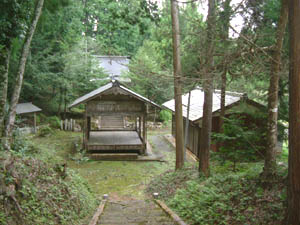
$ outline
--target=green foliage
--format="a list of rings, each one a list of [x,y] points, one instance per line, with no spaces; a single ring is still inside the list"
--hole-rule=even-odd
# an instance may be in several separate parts
[[[71,153],[69,154],[69,158],[72,160],[77,162],[78,163],[86,162],[89,161],[89,157],[86,156],[86,152],[83,148],[82,150],[82,141],[80,138],[78,139],[72,143],[73,147],[73,149]]]
[[[271,189],[264,190],[261,184],[259,174],[263,166],[257,163],[248,163],[240,164],[236,173],[228,172],[228,166],[219,164],[213,161],[212,176],[207,179],[204,177],[199,177],[197,169],[187,168],[176,171],[168,171],[160,176],[156,177],[150,184],[147,189],[148,193],[158,192],[160,197],[182,218],[191,225],[202,224],[280,224],[284,216],[284,211],[286,196],[284,195],[286,192],[284,181],[287,175],[286,168],[280,169],[278,178]]]
[[[196,179],[197,175],[197,171],[195,167],[186,167],[182,169],[174,171],[173,170],[169,170],[152,180],[148,186],[147,187],[146,192],[151,195],[156,192],[159,193],[159,197],[165,200],[172,198],[175,194],[177,189],[182,188],[183,190],[186,186],[186,182],[191,179]]]
[[[168,110],[161,110],[159,116],[160,120],[164,122],[165,123],[167,123],[172,120],[172,113]]]
[[[40,154],[43,152],[38,150],[34,152],[12,149],[13,151],[1,155],[0,166],[0,175],[1,179],[0,186],[3,190],[0,194],[0,223],[4,225],[15,224],[26,224],[30,225],[41,224],[47,224],[51,225],[62,224],[86,224],[85,218],[92,213],[93,213],[98,203],[86,182],[77,174],[72,170],[58,162],[57,156],[50,156],[55,160],[40,160],[44,157]],[[22,140],[29,145],[33,145],[27,140]],[[20,146],[20,141],[14,144]],[[15,199],[14,201],[9,196],[13,196]],[[16,206],[17,203],[20,207],[19,210]],[[24,144],[18,148],[24,148]]]
[[[47,117],[46,122],[49,123],[50,127],[55,129],[59,129],[60,128],[61,120],[56,116],[50,116],[52,117]]]
[[[213,137],[217,142],[221,142],[222,146],[216,154],[220,156],[221,160],[225,161],[226,160],[231,160],[234,164],[239,161],[245,162],[250,161],[256,160],[260,153],[262,149],[261,143],[261,138],[263,134],[259,132],[254,126],[253,128],[246,126],[246,122],[245,117],[238,117],[234,115],[228,118],[224,118],[224,126],[223,124],[224,132],[222,133],[214,133]]]
[[[85,18],[86,34],[90,37],[95,38],[98,45],[99,50],[96,54],[109,55],[132,55],[136,52],[138,48],[149,35],[149,29],[155,22],[159,20],[158,13],[158,8],[156,4],[150,1],[144,0],[138,0],[134,1],[128,0],[119,1],[115,0],[92,0],[86,2],[84,10],[85,14]]]
[[[27,154],[31,154],[37,152],[37,149],[30,141],[26,136],[21,133],[19,129],[16,129],[13,133],[13,141],[11,146],[11,150],[17,154],[23,156]]]
[[[165,62],[165,60],[162,55],[159,55],[158,49],[161,47],[158,42],[145,41],[143,46],[138,51],[136,55],[131,61],[129,68],[130,68],[130,72],[128,75],[131,80],[132,81],[130,85],[132,89],[141,94],[149,99],[154,101],[158,103],[162,103],[168,99],[172,98],[173,89],[173,85],[167,76],[170,74],[169,70],[165,71],[162,67]]]
[[[280,224],[280,223],[284,216],[284,212],[283,208],[284,200],[277,194],[284,192],[282,180],[279,180],[275,187],[271,190],[265,190],[259,185],[258,172],[253,169],[245,173],[221,175],[217,175],[210,178],[203,183],[194,180],[187,182],[187,186],[183,189],[178,190],[175,196],[170,202],[170,206],[176,210],[180,215],[192,224]],[[263,201],[264,197],[270,199],[270,201]]]
[[[38,135],[41,137],[46,137],[51,135],[55,133],[54,132],[52,128],[50,126],[46,125],[47,126],[42,126],[39,130]]]

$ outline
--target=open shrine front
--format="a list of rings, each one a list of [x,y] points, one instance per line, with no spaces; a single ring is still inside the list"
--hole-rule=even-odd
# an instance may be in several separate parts
[[[145,102],[131,95],[131,93],[123,90],[118,85],[113,85],[113,87],[97,96],[86,103],[84,119],[85,123],[84,128],[84,145],[86,150],[91,153],[131,153],[146,154],[147,138],[147,120],[148,104]]]

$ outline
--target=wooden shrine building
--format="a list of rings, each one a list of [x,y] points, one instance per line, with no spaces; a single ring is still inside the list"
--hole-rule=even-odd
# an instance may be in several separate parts
[[[75,100],[69,107],[70,108],[77,106],[81,104],[85,104],[84,123],[84,133],[83,144],[85,149],[90,153],[130,153],[147,154],[147,114],[154,112],[155,108],[161,109],[160,106],[140,95],[132,91],[117,81],[113,81],[105,85]]]
[[[248,98],[243,93],[239,93],[226,91],[225,100],[225,118],[232,116],[243,117],[245,121],[245,126],[250,130],[266,130],[266,121],[262,119],[262,115],[266,115],[266,107]],[[200,151],[201,134],[203,110],[204,96],[204,91],[199,88],[190,91],[190,102],[189,117],[187,112],[189,93],[182,95],[183,123],[184,121],[184,134],[185,132],[186,121],[188,118],[188,128],[187,149],[197,157],[199,157]],[[221,94],[220,90],[215,90],[213,93],[212,118],[212,132],[216,133],[220,132],[220,128],[219,124],[220,118],[220,108]],[[175,110],[175,101],[173,99],[164,103],[163,107],[172,111],[173,115],[172,120],[172,134],[175,139],[175,120],[174,116]],[[265,143],[262,135],[260,140],[258,140],[256,144],[264,147]],[[211,143],[210,150],[217,151],[217,147],[216,143]],[[278,151],[280,151],[280,142],[278,146]]]
[[[37,113],[43,110],[34,105],[30,102],[26,103],[18,103],[16,109],[16,114],[22,116],[29,116],[33,115],[33,130],[29,132],[36,133],[37,129],[36,113]]]

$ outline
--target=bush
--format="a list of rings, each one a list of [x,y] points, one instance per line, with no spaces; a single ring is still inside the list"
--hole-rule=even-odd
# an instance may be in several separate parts
[[[159,117],[161,121],[165,123],[165,124],[172,120],[172,113],[170,111],[166,110],[161,110],[163,111],[160,111]]]
[[[40,128],[39,131],[39,136],[42,137],[46,137],[51,135],[55,133],[54,132],[51,127],[47,126],[44,126]]]
[[[57,165],[49,164],[34,158],[14,155],[5,159],[10,163],[8,167],[1,163],[0,171],[1,177],[4,181],[5,190],[12,190],[9,192],[1,192],[0,199],[5,200],[0,202],[0,218],[1,224],[7,225],[12,224],[25,224],[29,225],[44,224],[50,225],[61,224],[84,224],[82,220],[96,208],[97,202],[96,198],[91,192],[86,182],[73,171],[68,169],[64,172],[57,169]],[[13,196],[15,199],[13,202],[9,196]]]
[[[203,182],[194,179],[187,182],[185,187],[178,190],[174,198],[169,201],[169,206],[173,209],[190,224],[273,224],[281,224],[285,212],[284,208],[285,196],[281,194],[286,192],[282,176],[271,190],[264,190],[261,186],[257,168],[254,167],[245,173],[230,173],[226,175],[216,175]]]
[[[175,171],[171,170],[167,171],[154,179],[151,181],[146,190],[146,192],[150,195],[151,195],[156,192],[159,193],[159,197],[162,199],[166,200],[173,197],[175,193],[178,188],[184,188],[186,184],[187,181],[193,178],[196,178],[198,174],[196,168],[192,167],[185,167],[185,168],[178,170]]]
[[[20,129],[16,129],[13,133],[13,141],[11,146],[11,150],[22,155],[30,153],[35,153],[37,152],[37,148],[23,135],[22,134],[19,130]]]
[[[48,117],[46,120],[48,124],[49,122],[50,127],[55,129],[59,129],[60,128],[61,120],[56,116],[50,116],[52,117]]]
[[[216,155],[220,157],[220,160],[224,162],[228,160],[234,163],[234,171],[236,162],[244,162],[256,160],[261,153],[262,147],[258,143],[260,142],[262,134],[257,131],[246,126],[244,122],[243,117],[237,118],[233,116],[229,118],[224,118],[224,133],[213,133],[213,139],[224,144],[223,145],[216,154]]]

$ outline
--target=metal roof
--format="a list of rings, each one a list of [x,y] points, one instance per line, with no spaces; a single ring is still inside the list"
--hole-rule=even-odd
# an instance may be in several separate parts
[[[195,89],[191,91],[190,105],[189,120],[194,121],[198,120],[198,119],[202,118],[203,114],[204,92],[203,90],[199,89]],[[239,101],[242,98],[243,94],[242,93],[230,92],[226,92],[225,101],[225,106],[227,106]],[[218,90],[217,90],[213,92],[213,105],[212,112],[214,112],[220,109],[221,95],[220,91]],[[189,93],[182,95],[182,104],[183,116],[187,118],[187,113],[188,99]],[[163,106],[169,109],[174,112],[175,110],[175,103],[174,99],[164,102]]]
[[[99,66],[103,68],[105,72],[111,76],[121,76],[122,72],[126,72],[129,71],[128,66],[130,59],[129,61],[129,57],[125,56],[94,56],[99,59]]]
[[[136,93],[122,85],[117,81],[113,81],[109,83],[87,94],[77,99],[70,105],[69,104],[69,108],[71,108],[80,104],[88,101],[92,99],[97,96],[101,95],[104,92],[112,88],[113,87],[117,87],[127,92],[131,95],[144,102],[149,103],[156,107],[161,108],[159,105],[148,99]]]
[[[31,103],[21,103],[17,104],[16,110],[16,114],[20,114],[31,113],[42,111],[42,109],[40,109],[40,108],[36,106]]]

